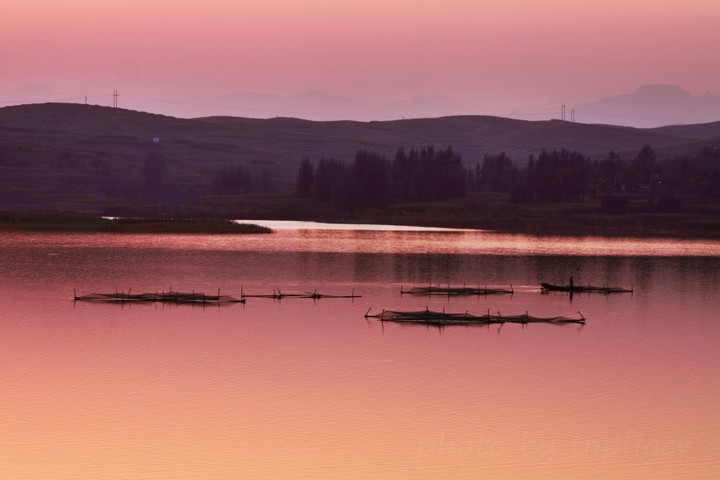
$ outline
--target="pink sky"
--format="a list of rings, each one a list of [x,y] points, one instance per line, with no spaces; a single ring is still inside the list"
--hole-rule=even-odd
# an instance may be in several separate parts
[[[530,110],[595,100],[609,94],[629,93],[645,83],[675,83],[693,94],[720,93],[720,63],[714,50],[720,43],[720,3],[715,0],[609,0],[589,3],[572,0],[369,0],[341,2],[334,0],[125,0],[119,3],[90,0],[4,0],[0,22],[0,57],[4,65],[0,83],[0,100],[28,81],[68,94],[109,95],[115,87],[125,96],[151,99],[212,98],[233,92],[298,93],[314,90],[386,102],[421,96],[444,96],[473,107],[479,113],[504,114],[515,108]]]

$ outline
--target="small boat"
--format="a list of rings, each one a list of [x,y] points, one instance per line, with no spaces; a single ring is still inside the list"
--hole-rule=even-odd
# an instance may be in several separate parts
[[[603,293],[607,294],[614,293],[632,293],[633,289],[627,289],[619,287],[583,285],[559,285],[547,283],[541,283],[541,289],[545,291],[555,291],[577,293]]]

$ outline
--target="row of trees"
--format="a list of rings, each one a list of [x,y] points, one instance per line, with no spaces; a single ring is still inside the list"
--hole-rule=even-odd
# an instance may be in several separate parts
[[[666,197],[678,194],[700,195],[705,198],[720,199],[720,149],[706,148],[697,153],[659,161],[652,147],[645,145],[635,157],[625,161],[618,153],[610,152],[605,158],[592,160],[579,153],[565,150],[548,152],[544,151],[536,158],[531,156],[525,168],[519,168],[504,154],[486,156],[481,166],[477,165],[469,180],[475,190],[507,192],[515,202],[560,202],[573,201],[586,196],[596,196],[605,197],[623,193],[641,193],[657,197]]]
[[[437,150],[432,147],[409,150],[399,149],[392,161],[374,152],[360,151],[349,165],[334,159],[321,158],[316,165],[307,157],[302,160],[297,178],[297,192],[301,197],[312,198],[347,208],[382,207],[392,202],[440,201],[464,196],[468,190],[508,193],[512,201],[520,203],[541,202],[572,202],[585,197],[596,196],[604,199],[627,193],[646,194],[648,198],[665,201],[677,194],[692,194],[720,200],[720,149],[706,148],[700,152],[659,161],[652,147],[645,145],[637,155],[627,160],[613,151],[602,159],[591,159],[576,151],[544,151],[536,157],[532,156],[525,167],[519,167],[504,153],[485,156],[482,162],[469,169],[463,166],[461,156],[450,147],[444,150]]]
[[[467,189],[467,172],[463,164],[461,156],[450,147],[443,150],[430,146],[419,149],[412,149],[408,152],[400,148],[392,161],[377,153],[368,151],[358,151],[353,162],[349,165],[332,158],[321,158],[316,166],[308,156],[302,159],[297,178],[297,194],[304,198],[313,198],[320,201],[334,204],[346,209],[367,208],[381,208],[392,202],[417,201],[440,201],[464,196]]]

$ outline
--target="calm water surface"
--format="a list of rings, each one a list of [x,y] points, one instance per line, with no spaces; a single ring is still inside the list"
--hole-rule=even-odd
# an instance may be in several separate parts
[[[0,344],[0,478],[69,479],[387,478],[391,479],[630,478],[719,478],[720,460],[720,321],[717,310],[720,287],[720,241],[654,241],[500,235],[487,232],[291,224],[272,224],[277,233],[262,236],[29,234],[0,234],[0,287],[4,295]],[[169,289],[227,294],[317,291],[321,293],[363,295],[357,299],[249,299],[246,305],[209,307],[72,303],[72,293],[124,290],[153,291]],[[427,308],[451,311],[523,313],[539,316],[585,314],[587,326],[521,325],[433,328],[399,325],[364,319],[366,310]],[[400,288],[431,283],[513,287],[515,295],[450,298],[401,297]],[[571,274],[576,282],[634,287],[634,294],[589,295],[541,294],[538,281],[565,282]]]

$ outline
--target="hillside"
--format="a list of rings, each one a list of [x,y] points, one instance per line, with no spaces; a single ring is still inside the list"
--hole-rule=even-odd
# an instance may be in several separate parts
[[[611,150],[633,155],[645,144],[652,145],[659,157],[698,150],[706,145],[717,146],[720,138],[720,123],[646,129],[552,121],[526,121],[484,116],[466,116],[374,122],[337,121],[318,122],[289,118],[257,119],[226,117],[183,119],[99,106],[51,103],[0,108],[0,210],[25,209],[100,210],[108,205],[123,204],[180,205],[198,196],[212,192],[214,178],[230,166],[242,164],[245,171],[266,177],[275,190],[290,191],[293,187],[298,164],[303,156],[351,159],[357,150],[366,149],[392,156],[398,147],[453,146],[469,166],[480,162],[485,154],[505,151],[515,162],[524,163],[530,155],[546,149],[578,150],[589,156],[604,155]]]

